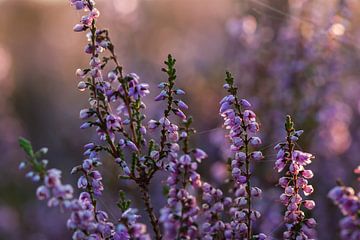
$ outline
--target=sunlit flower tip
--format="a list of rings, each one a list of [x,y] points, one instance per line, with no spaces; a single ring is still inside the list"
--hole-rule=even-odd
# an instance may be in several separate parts
[[[232,171],[232,175],[235,176],[239,176],[241,174],[241,170],[240,169],[236,167],[237,168],[233,168]]]
[[[226,84],[223,85],[223,88],[226,89],[230,89],[230,85],[226,83]]]
[[[139,130],[142,135],[144,135],[148,132],[147,131],[145,126],[141,126]]]
[[[312,200],[305,200],[304,203],[305,208],[310,209],[308,210],[312,210],[315,206],[315,202]]]
[[[286,177],[281,177],[278,182],[281,187],[286,188],[289,182],[288,178]]]
[[[170,147],[171,151],[176,152],[180,150],[180,148],[179,144],[175,143],[172,143]]]
[[[303,152],[298,150],[294,150],[293,155],[293,161],[295,161],[299,164],[304,166],[311,163],[311,162],[314,157],[312,154]]]
[[[83,161],[82,168],[87,171],[88,171],[92,168],[93,164],[92,160],[88,159],[87,159]]]
[[[155,129],[161,124],[157,121],[155,120],[150,120],[148,123],[148,129],[152,129],[150,130]]]
[[[181,138],[185,138],[189,135],[185,132],[181,132],[180,136]]]
[[[80,77],[84,77],[85,76],[85,72],[81,69],[77,69],[75,72],[76,76]]]
[[[244,223],[240,223],[238,227],[239,232],[242,233],[246,233],[248,229],[247,225]]]
[[[307,196],[313,193],[314,189],[312,185],[306,185],[303,189],[305,197],[306,196]]]
[[[80,81],[78,85],[78,89],[81,91],[84,91],[86,89],[87,85],[84,81]]]
[[[162,89],[166,87],[168,84],[165,82],[160,82],[162,83],[158,84],[158,88]]]
[[[104,40],[100,42],[99,45],[104,48],[107,49],[105,48],[109,48],[109,47],[111,44],[112,43],[106,40]]]
[[[94,8],[92,9],[90,14],[92,18],[98,18],[100,15],[100,11],[96,8]]]
[[[39,186],[36,191],[36,195],[39,200],[44,200],[49,198],[50,196],[50,192],[48,188],[42,185],[43,186]]]
[[[153,150],[152,152],[151,150],[150,157],[153,158],[151,159],[158,160],[160,155],[159,152],[160,151]]]
[[[302,175],[303,177],[308,179],[313,178],[314,175],[312,171],[310,170],[304,170],[303,172],[302,170]]]
[[[57,186],[61,184],[60,177],[61,179],[61,171],[57,169],[49,169],[47,172],[46,177],[45,175],[44,181],[45,185],[50,188]]]
[[[179,109],[173,109],[173,112],[179,117],[184,120],[185,118],[186,120],[186,115],[183,113],[185,112],[183,112]]]
[[[164,90],[162,90],[158,96],[156,96],[154,100],[157,101],[161,101],[166,99],[167,97],[167,92]]]
[[[275,162],[275,170],[276,168],[278,172],[280,172],[285,168],[286,164],[283,160],[284,159],[277,159]]]
[[[19,170],[21,170],[25,169],[27,165],[26,162],[21,162],[18,167]]]
[[[123,139],[121,139],[120,138],[119,143],[120,148],[123,148],[127,145],[125,143],[127,142]]]
[[[184,154],[186,155],[182,155],[179,159],[179,162],[184,165],[188,165],[187,166],[191,164],[191,158],[188,154]]]
[[[258,240],[266,240],[267,239],[267,235],[266,235],[262,233],[260,233],[257,237]]]
[[[101,60],[99,58],[95,57],[94,57],[92,58],[91,59],[89,64],[91,67],[95,67],[94,68],[99,66],[101,64]]]
[[[188,105],[184,102],[182,100],[178,100],[177,103],[178,107],[184,109],[188,109]]]
[[[256,187],[252,188],[251,189],[251,196],[256,197],[260,197],[262,193],[262,190],[260,188]]]
[[[243,114],[243,117],[245,121],[250,122],[255,122],[256,120],[256,115],[253,111],[249,110],[245,110]]]
[[[70,172],[72,174],[74,174],[80,171],[81,171],[82,166],[78,165],[78,166],[73,167]]]
[[[33,182],[37,182],[40,181],[40,175],[39,174],[35,174],[31,179]]]
[[[101,71],[97,68],[93,68],[92,70],[91,68],[90,75],[94,78],[101,78],[102,76],[102,75]]]
[[[200,160],[207,158],[208,156],[205,151],[201,150],[203,149],[195,148],[197,149],[193,150],[193,152],[195,159]]]
[[[159,121],[159,122],[162,126],[166,127],[170,126],[171,123],[168,118],[164,117],[162,117]]]
[[[237,152],[235,155],[235,159],[237,160],[241,160],[239,161],[244,162],[246,159],[246,154],[243,152]]]
[[[258,161],[256,160],[260,160],[264,158],[264,157],[261,151],[255,151],[251,153],[251,157],[252,159]]]
[[[126,146],[130,148],[130,149],[134,151],[138,151],[138,149],[136,145],[131,141],[127,140],[129,141],[126,141]]]
[[[42,162],[43,166],[47,166],[48,164],[48,160],[47,159],[43,159],[42,161],[41,159],[41,164]]]
[[[262,143],[261,139],[258,137],[251,137],[249,141],[251,145],[251,146],[256,147],[260,146]]]
[[[184,95],[185,93],[185,91],[181,89],[176,89],[175,92],[176,95]]]
[[[252,133],[255,133],[259,131],[259,124],[256,122],[250,122],[247,126],[248,131]]]
[[[274,150],[279,150],[283,148],[284,144],[283,143],[279,143],[275,145]]]
[[[122,215],[122,218],[126,219],[131,223],[133,223],[141,216],[136,214],[138,211],[139,210],[132,208],[127,209]]]
[[[108,74],[108,81],[111,82],[115,81],[117,79],[117,75],[114,71],[110,71]]]
[[[73,31],[78,32],[80,32],[85,31],[88,27],[86,25],[82,24],[76,24],[73,29]]]
[[[288,197],[289,196],[293,195],[294,191],[294,188],[291,186],[287,186],[285,189],[285,193]]]
[[[95,148],[95,144],[93,143],[87,143],[89,144],[85,144],[84,147],[85,150],[91,149],[91,150]]]
[[[124,170],[125,175],[130,176],[131,172],[129,167],[127,166],[125,162],[123,162],[122,166],[123,172]]]
[[[92,117],[92,114],[90,110],[91,109],[84,109],[80,110],[80,115],[79,113],[80,119],[85,119],[90,117],[91,115]]]
[[[299,138],[296,136],[294,135],[290,137],[290,139],[292,142],[296,142]]]
[[[86,26],[92,25],[91,24],[93,20],[93,18],[89,15],[84,15],[86,16],[82,16],[80,20],[80,22]]]
[[[357,166],[354,170],[355,175],[356,174],[360,174],[360,166]]]
[[[240,102],[241,107],[245,108],[243,109],[247,109],[251,108],[251,105],[249,101],[245,99],[241,99]]]
[[[85,176],[80,176],[77,183],[78,188],[86,188],[88,186],[88,182]]]
[[[219,112],[222,113],[226,112],[227,110],[231,109],[231,104],[229,102],[225,102],[221,104]]]

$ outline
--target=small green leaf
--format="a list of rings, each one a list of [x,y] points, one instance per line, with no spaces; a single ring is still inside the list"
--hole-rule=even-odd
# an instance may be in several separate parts
[[[292,132],[294,129],[294,122],[292,120],[290,115],[287,115],[286,118],[285,127],[288,132]]]
[[[19,140],[19,144],[20,146],[25,152],[29,157],[33,157],[34,155],[33,149],[30,141],[22,137],[20,137]]]
[[[225,78],[226,83],[229,83],[227,84],[232,85],[234,83],[234,79],[232,75],[229,71],[226,71],[226,80]]]

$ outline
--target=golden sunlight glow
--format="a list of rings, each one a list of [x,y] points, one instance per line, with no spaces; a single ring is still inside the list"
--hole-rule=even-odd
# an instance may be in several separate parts
[[[251,35],[249,34],[254,34],[257,28],[257,22],[255,18],[256,17],[251,16],[247,16],[243,18],[243,25],[242,23],[243,30],[245,33]]]
[[[345,32],[346,28],[345,30],[345,26],[340,23],[336,23],[332,25],[330,29],[330,32],[335,35],[338,36],[342,36]]]

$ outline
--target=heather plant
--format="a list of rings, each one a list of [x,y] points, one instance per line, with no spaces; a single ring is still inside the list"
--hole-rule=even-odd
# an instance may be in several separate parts
[[[287,134],[286,141],[280,143],[275,146],[275,150],[278,150],[277,157],[275,164],[275,168],[280,172],[285,172],[284,176],[279,179],[279,185],[284,189],[284,193],[280,197],[281,202],[286,208],[284,216],[284,221],[287,229],[283,234],[283,239],[312,239],[315,237],[315,233],[314,229],[316,225],[315,219],[308,217],[309,213],[306,214],[303,209],[311,210],[315,207],[315,203],[313,200],[303,199],[314,192],[313,185],[309,185],[308,180],[314,177],[313,171],[305,169],[306,166],[310,164],[313,158],[313,155],[299,150],[295,150],[296,142],[304,130],[296,130],[294,127],[294,123],[289,115],[286,117],[285,128]]]
[[[204,239],[241,239],[246,240],[263,239],[272,239],[272,232],[264,234],[257,226],[258,219],[265,217],[264,221],[270,221],[257,210],[256,204],[261,201],[262,191],[260,187],[262,183],[255,178],[257,163],[267,160],[261,150],[262,141],[259,135],[260,125],[249,101],[239,97],[238,89],[230,72],[226,72],[224,87],[228,94],[220,101],[219,115],[223,118],[231,155],[228,162],[229,175],[226,182],[230,187],[225,190],[202,179],[198,168],[208,154],[200,148],[192,147],[191,136],[197,132],[192,126],[193,118],[187,114],[188,106],[181,98],[186,92],[176,86],[177,74],[175,66],[176,60],[169,54],[161,70],[166,74],[167,81],[161,82],[158,86],[160,92],[154,99],[161,106],[165,105],[160,118],[147,120],[145,98],[150,92],[149,85],[140,81],[140,77],[134,73],[125,73],[115,52],[115,48],[108,30],[97,27],[97,19],[101,16],[93,0],[70,0],[70,4],[77,10],[86,12],[72,30],[86,34],[87,42],[84,51],[89,57],[89,66],[75,71],[80,80],[78,87],[81,92],[87,92],[89,97],[88,106],[80,111],[80,118],[84,121],[80,128],[85,129],[94,128],[98,137],[98,141],[92,141],[84,145],[84,160],[72,169],[70,173],[78,175],[77,186],[80,192],[77,197],[72,185],[62,183],[60,170],[52,168],[48,169],[48,161],[44,159],[46,148],[35,151],[28,140],[21,138],[19,142],[26,155],[27,159],[19,164],[21,169],[28,169],[26,176],[39,183],[36,193],[38,200],[47,201],[48,207],[58,207],[62,211],[67,211],[70,215],[66,224],[74,240],[89,239]],[[296,149],[298,139],[304,131],[295,129],[292,119],[288,116],[285,121],[286,139],[274,147],[277,152],[275,169],[283,174],[279,180],[279,185],[284,191],[278,200],[286,207],[282,224],[285,228],[282,239],[316,239],[315,227],[316,223],[311,211],[315,208],[315,201],[306,198],[315,190],[308,182],[315,174],[307,167],[312,161],[313,155]],[[124,192],[120,191],[117,205],[120,216],[118,220],[110,219],[111,213],[103,210],[98,203],[105,189],[100,169],[105,155],[109,155],[120,171],[119,180],[131,182],[139,190],[147,216],[141,216]],[[353,189],[341,185],[330,191],[329,196],[341,210],[345,217],[341,222],[341,236],[345,239],[359,239],[359,196]],[[156,174],[166,176],[166,180],[162,182],[166,204],[158,211],[154,208],[149,188]],[[145,217],[150,220],[151,232],[143,222]]]
[[[340,221],[339,225],[340,227],[340,233],[341,239],[348,239],[352,240],[359,239],[360,237],[360,193],[355,191],[354,188],[346,186],[345,184],[338,180],[338,186],[334,187],[329,191],[328,196],[339,209],[344,216]],[[358,166],[354,171],[357,175],[360,173],[360,169]]]

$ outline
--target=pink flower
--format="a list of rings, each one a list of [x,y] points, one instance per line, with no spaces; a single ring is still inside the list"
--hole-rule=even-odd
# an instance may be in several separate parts
[[[48,188],[43,185],[41,186],[40,186],[37,188],[36,195],[39,200],[44,200],[49,198],[50,196],[50,192]]]

